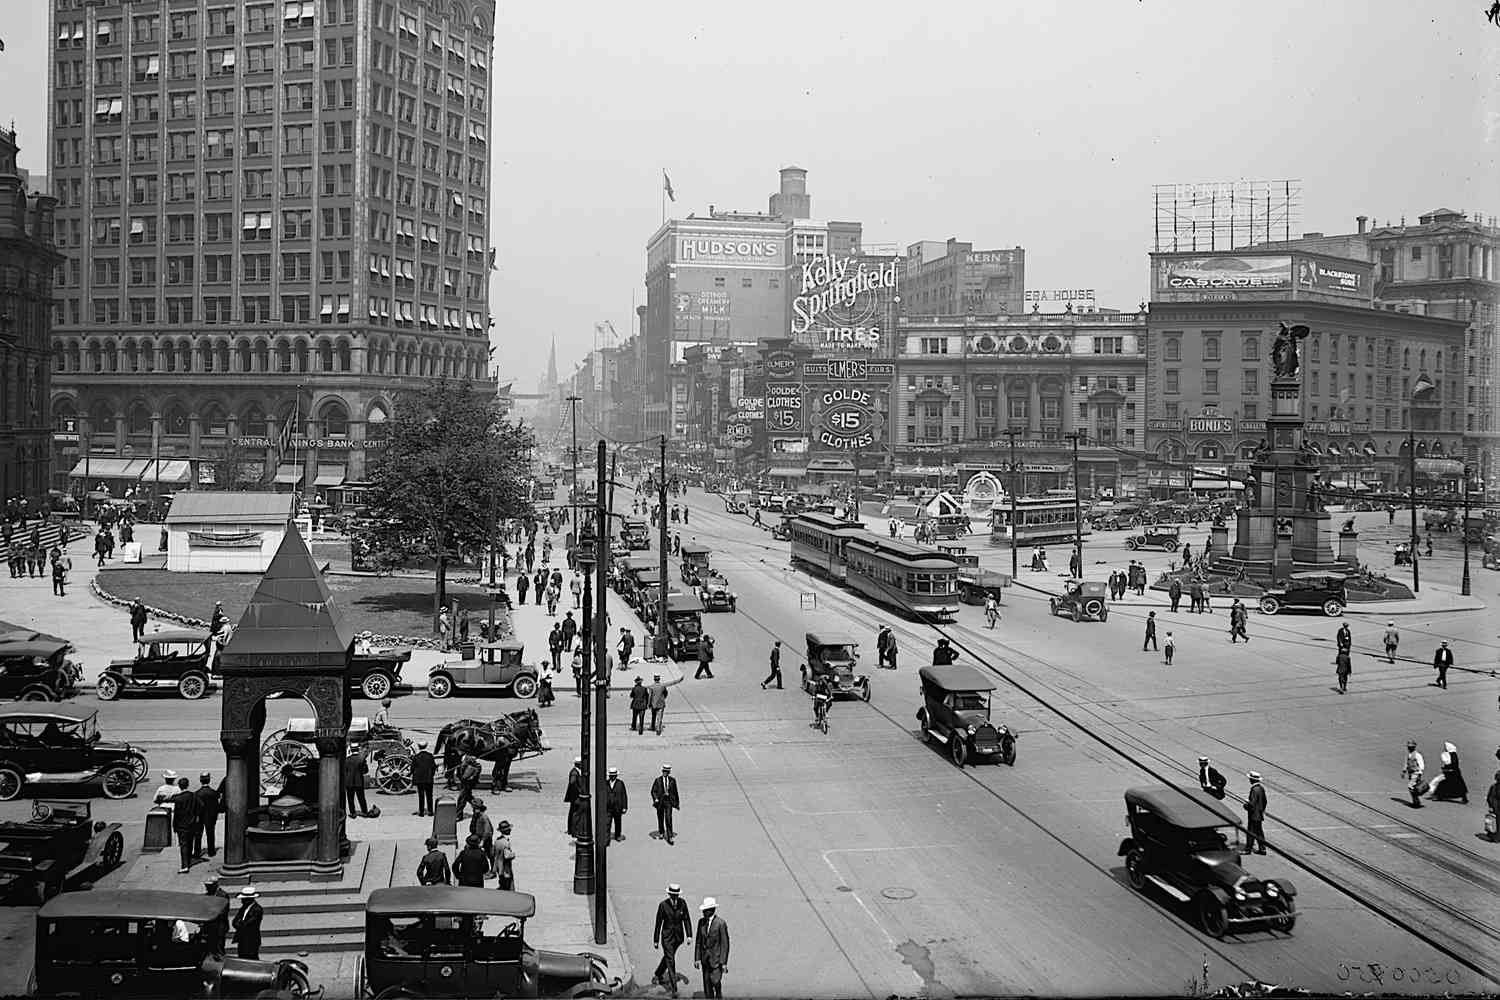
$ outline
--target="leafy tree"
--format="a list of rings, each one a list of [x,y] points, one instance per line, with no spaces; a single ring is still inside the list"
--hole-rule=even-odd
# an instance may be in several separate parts
[[[386,428],[387,443],[370,472],[370,559],[379,570],[391,570],[413,556],[431,557],[435,565],[433,620],[436,632],[439,611],[446,605],[446,573],[449,562],[484,548],[496,520],[530,515],[528,450],[533,444],[531,432],[519,422],[506,422],[498,399],[477,391],[470,382],[444,380],[401,394]]]
[[[242,491],[254,489],[260,484],[262,477],[247,475],[247,466],[257,463],[244,447],[231,439],[221,447],[215,456],[212,466],[214,481],[213,490],[218,491]]]

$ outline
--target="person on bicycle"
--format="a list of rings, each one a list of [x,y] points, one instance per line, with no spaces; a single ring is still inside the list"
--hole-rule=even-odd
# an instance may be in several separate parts
[[[985,604],[985,615],[990,629],[994,628],[1000,616],[999,612],[998,603],[993,595],[989,595],[986,599]]]
[[[813,691],[814,725],[820,723],[826,716],[832,704],[833,696],[829,678],[826,674],[818,677],[815,681]]]

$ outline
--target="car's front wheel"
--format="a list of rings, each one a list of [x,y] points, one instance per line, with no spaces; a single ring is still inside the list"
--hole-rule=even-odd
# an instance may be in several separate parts
[[[10,766],[0,767],[0,801],[10,801],[16,799],[20,794],[24,784],[24,778],[19,770]]]
[[[361,684],[361,691],[365,698],[372,700],[379,700],[389,695],[393,686],[391,678],[385,674],[377,671],[371,673],[365,677]]]
[[[120,681],[115,677],[108,674],[99,676],[96,686],[96,695],[100,700],[109,701],[117,699],[120,693]]]
[[[536,694],[538,683],[536,678],[529,674],[524,674],[515,678],[512,687],[513,694],[517,697],[523,699],[529,699]]]
[[[1277,599],[1270,597],[1263,597],[1259,603],[1260,609],[1263,614],[1270,615],[1274,615],[1278,613],[1280,609],[1280,603]]]
[[[1134,551],[1139,548],[1140,542],[1135,536],[1126,539],[1125,546],[1128,550]]]
[[[949,738],[949,748],[950,758],[957,767],[962,768],[966,765],[968,758],[968,747],[960,732],[952,731]]]
[[[448,676],[440,674],[430,678],[427,688],[430,697],[436,699],[443,699],[449,697],[453,691],[453,682]]]
[[[1145,891],[1148,885],[1147,875],[1144,869],[1144,852],[1138,848],[1132,850],[1127,854],[1125,862],[1126,874],[1131,886],[1138,891]]]
[[[1344,605],[1339,601],[1335,599],[1328,599],[1323,606],[1323,611],[1326,617],[1340,617],[1344,612]]]
[[[180,678],[177,686],[180,696],[187,700],[198,700],[206,695],[208,688],[207,679],[202,674],[187,674]]]
[[[18,700],[25,702],[45,702],[54,700],[47,689],[40,687],[33,687],[24,691]]]
[[[1197,901],[1198,917],[1203,928],[1212,938],[1222,938],[1228,931],[1228,916],[1223,905],[1212,893],[1203,892],[1198,895]]]
[[[1166,552],[1173,553],[1179,548],[1179,542],[1174,539],[1168,539],[1163,546]]]
[[[113,765],[104,771],[101,778],[101,786],[104,796],[111,799],[125,799],[134,793],[136,781],[133,769],[124,765]]]

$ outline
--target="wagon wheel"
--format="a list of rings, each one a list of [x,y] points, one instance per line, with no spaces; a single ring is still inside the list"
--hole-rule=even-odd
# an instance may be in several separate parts
[[[375,762],[375,778],[377,786],[384,792],[390,794],[403,794],[411,790],[413,786],[411,778],[411,757],[404,748],[392,748],[379,756]]]

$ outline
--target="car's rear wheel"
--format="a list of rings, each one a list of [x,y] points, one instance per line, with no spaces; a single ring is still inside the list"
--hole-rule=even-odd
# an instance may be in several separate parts
[[[393,686],[392,679],[384,673],[376,671],[371,673],[365,677],[361,684],[361,691],[365,698],[372,700],[379,700],[389,695]]]
[[[430,678],[427,688],[430,697],[436,699],[443,699],[449,697],[453,691],[453,682],[448,676],[440,674]]]
[[[135,791],[136,781],[134,772],[130,767],[116,764],[106,769],[101,776],[101,786],[104,796],[111,799],[122,799],[130,796]]]
[[[1336,599],[1330,599],[1324,602],[1323,609],[1325,616],[1332,617],[1340,617],[1344,612],[1344,605]]]
[[[1049,599],[1049,607],[1050,613],[1055,617],[1057,613],[1058,605],[1056,599]]]
[[[23,776],[19,770],[10,766],[0,767],[0,801],[10,801],[16,799],[20,794],[24,784]]]
[[[523,699],[529,699],[536,694],[538,683],[536,678],[528,673],[516,677],[512,685],[513,694],[517,697]]]
[[[1140,542],[1135,536],[1126,539],[1125,546],[1128,550],[1134,551],[1138,549]]]
[[[968,758],[968,747],[960,732],[952,731],[949,737],[949,754],[952,761],[957,767],[962,768],[966,765]]]
[[[1164,550],[1170,553],[1178,550],[1179,546],[1179,542],[1174,539],[1168,539],[1163,544]]]
[[[1102,622],[1107,622],[1109,612],[1107,608],[1104,608],[1099,614],[1099,620]]]
[[[99,864],[101,869],[106,872],[115,869],[122,863],[124,846],[124,836],[117,831],[110,835],[101,851]]]
[[[1212,893],[1204,892],[1197,896],[1197,909],[1200,922],[1205,932],[1216,939],[1221,938],[1228,932],[1228,918],[1223,905]]]
[[[208,690],[207,678],[201,674],[189,673],[180,678],[177,686],[179,694],[186,700],[197,700],[203,698]]]
[[[99,676],[96,687],[96,692],[98,699],[106,701],[113,701],[119,697],[121,685],[117,678],[108,674]]]
[[[309,996],[312,992],[310,982],[305,972],[296,966],[284,965],[282,971],[283,982],[280,989],[294,998],[301,998]]]
[[[1277,920],[1275,925],[1278,930],[1290,934],[1294,929],[1296,922],[1295,906],[1292,900],[1288,898],[1286,901],[1286,908],[1283,915]]]
[[[1263,614],[1270,615],[1274,615],[1278,613],[1280,609],[1280,603],[1277,599],[1270,597],[1263,597],[1259,603],[1260,609]]]
[[[47,689],[40,687],[32,687],[22,693],[19,700],[25,702],[45,702],[54,700]]]
[[[1131,886],[1138,891],[1145,891],[1148,885],[1148,881],[1144,868],[1144,852],[1138,848],[1132,850],[1127,854],[1125,862],[1126,874]]]

